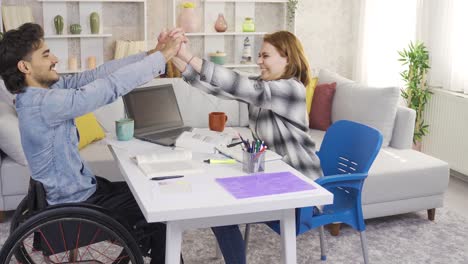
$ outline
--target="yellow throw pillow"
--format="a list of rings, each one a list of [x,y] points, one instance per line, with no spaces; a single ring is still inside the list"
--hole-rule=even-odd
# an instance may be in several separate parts
[[[97,121],[96,116],[92,113],[88,113],[75,119],[76,126],[79,132],[80,137],[79,146],[80,150],[89,144],[93,142],[104,138],[105,134],[102,128]]]
[[[307,113],[310,114],[311,107],[312,103],[312,99],[314,94],[315,88],[317,84],[318,80],[318,77],[313,77],[315,78],[312,78],[309,84],[306,88],[306,99]]]

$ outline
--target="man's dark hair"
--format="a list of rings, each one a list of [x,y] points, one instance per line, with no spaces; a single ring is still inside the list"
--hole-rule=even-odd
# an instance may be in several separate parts
[[[6,88],[13,94],[21,93],[25,91],[25,76],[17,67],[18,62],[22,60],[29,60],[31,59],[26,57],[28,56],[39,47],[44,36],[44,31],[40,25],[31,23],[25,23],[17,29],[7,31],[3,36],[3,38],[0,42],[0,75],[4,81]]]

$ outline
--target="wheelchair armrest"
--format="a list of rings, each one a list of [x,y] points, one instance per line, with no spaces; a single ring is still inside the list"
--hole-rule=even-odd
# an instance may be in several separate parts
[[[315,182],[319,184],[323,187],[325,188],[340,187],[350,187],[360,189],[360,187],[367,176],[367,174],[363,173],[356,173],[354,174],[342,174],[326,176],[316,179]]]

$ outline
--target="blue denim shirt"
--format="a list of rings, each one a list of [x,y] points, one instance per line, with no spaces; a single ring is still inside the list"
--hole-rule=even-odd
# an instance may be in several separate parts
[[[129,92],[134,88],[147,82],[165,71],[165,58],[159,51],[148,56],[144,53],[106,63],[94,70],[62,77],[48,89],[33,87],[27,87],[25,92],[17,95],[16,106],[23,149],[32,174],[32,178],[42,183],[46,191],[47,200],[50,205],[55,204],[84,201],[96,191],[96,179],[89,167],[80,157],[78,149],[79,136],[75,124],[74,118],[93,111],[114,101],[119,97]]]

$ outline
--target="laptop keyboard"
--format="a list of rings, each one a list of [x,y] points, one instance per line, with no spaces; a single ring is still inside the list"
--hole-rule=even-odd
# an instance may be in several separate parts
[[[188,131],[192,128],[188,127],[184,127],[178,129],[166,131],[148,135],[145,136],[145,138],[154,139],[169,138],[173,138],[178,137],[181,133],[185,131]]]

